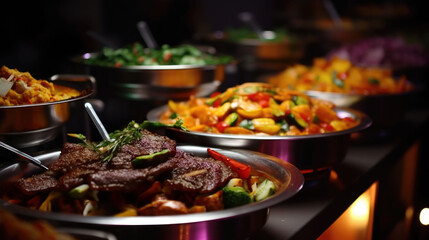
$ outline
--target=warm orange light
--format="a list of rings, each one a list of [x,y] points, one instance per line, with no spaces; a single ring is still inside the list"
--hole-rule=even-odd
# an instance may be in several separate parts
[[[351,212],[351,217],[355,223],[362,223],[363,226],[366,226],[368,222],[370,210],[370,201],[369,194],[365,193],[359,197],[351,206],[350,208]]]
[[[353,240],[368,239],[372,239],[372,228],[374,213],[374,208],[378,185],[378,181],[371,186],[371,187],[355,200],[343,214],[320,236],[319,236],[318,240],[344,239]],[[331,174],[331,178],[334,177],[335,179],[335,174]]]

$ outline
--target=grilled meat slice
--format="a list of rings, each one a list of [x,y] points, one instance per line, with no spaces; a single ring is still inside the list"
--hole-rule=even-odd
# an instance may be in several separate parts
[[[176,142],[168,137],[159,135],[143,129],[142,134],[142,139],[138,141],[124,146],[120,149],[115,157],[111,160],[111,164],[112,168],[123,169],[129,169],[133,168],[131,161],[135,158],[139,156],[146,155],[154,153],[159,152],[165,149],[170,149],[170,156],[174,156],[176,149]]]
[[[59,178],[59,186],[58,186],[61,191],[66,191],[72,189],[72,188],[80,185],[86,183],[87,176],[92,173],[96,172],[98,170],[90,169],[77,169],[67,173]]]
[[[99,171],[93,173],[89,175],[87,181],[92,189],[103,191],[132,191],[142,185],[154,182],[160,175],[171,172],[175,166],[175,161],[169,160],[156,166],[143,169],[114,169]]]
[[[72,143],[65,143],[62,148],[60,157],[57,161],[50,165],[49,169],[54,172],[61,174],[65,174],[68,172],[73,171],[79,169],[92,169],[96,170],[101,169],[105,169],[106,165],[101,160],[100,154],[84,146],[78,144]]]
[[[166,185],[171,189],[177,191],[188,192],[209,193],[224,185],[232,178],[238,175],[228,166],[222,162],[211,158],[204,158],[191,155],[182,151],[177,151],[174,161],[176,162],[176,168],[171,172],[172,178],[165,181]]]
[[[98,171],[93,173],[88,176],[88,183],[91,189],[105,191],[130,191],[134,189],[140,185],[148,181],[148,169],[137,169],[139,170],[131,169],[111,169],[107,170]]]
[[[24,194],[29,195],[33,195],[37,193],[47,191],[58,187],[58,183],[59,183],[55,175],[56,174],[51,171],[46,171],[46,172],[36,175],[34,175],[26,179],[22,178],[17,181],[17,186]]]

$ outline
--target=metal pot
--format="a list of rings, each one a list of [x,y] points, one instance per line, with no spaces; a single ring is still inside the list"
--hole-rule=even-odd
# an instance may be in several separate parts
[[[225,147],[239,149],[246,149],[274,156],[294,165],[302,171],[307,176],[317,175],[331,169],[343,160],[346,154],[351,135],[369,127],[372,121],[368,116],[363,113],[349,109],[341,108],[335,110],[340,117],[351,117],[357,120],[359,124],[352,128],[342,131],[319,134],[296,136],[271,136],[249,135],[227,134],[217,134],[197,132],[187,132],[176,129],[167,129],[167,135],[171,138],[179,142],[191,144],[197,144],[205,146]],[[147,119],[153,121],[159,121],[161,114],[166,110],[168,106],[164,106],[151,110],[147,115]]]
[[[90,74],[96,77],[99,89],[98,93],[98,97],[102,99],[113,95],[130,100],[145,100],[164,101],[170,99],[181,100],[189,98],[190,95],[203,96],[208,96],[217,89],[225,77],[224,65],[168,65],[144,66],[130,66],[114,67],[90,65],[85,63],[84,60],[92,57],[98,53],[87,53],[71,58],[73,62],[78,64],[78,71],[86,74]]]
[[[292,197],[303,187],[304,179],[299,170],[291,164],[286,163],[278,159],[261,153],[243,150],[225,150],[213,148],[222,154],[249,165],[254,169],[264,172],[272,177],[274,181],[278,183],[279,189],[274,195],[267,199],[244,206],[211,212],[169,216],[142,216],[136,217],[84,216],[73,214],[46,212],[31,209],[16,205],[0,200],[0,207],[16,215],[32,219],[42,219],[53,223],[57,226],[100,230],[109,232],[121,239],[140,239],[144,236],[156,239],[243,239],[248,237],[263,226],[268,219],[270,207]],[[26,177],[41,171],[36,167],[24,163],[11,165],[0,170],[0,181],[4,182],[8,179],[22,176]],[[207,148],[187,145],[182,145],[177,148],[198,156],[207,156]],[[36,156],[43,164],[48,165],[57,159],[60,153],[56,151]]]
[[[70,118],[70,105],[77,104],[82,100],[92,96],[95,92],[95,81],[94,77],[87,75],[73,75],[59,74],[51,77],[50,79],[56,85],[60,85],[70,87],[80,91],[81,95],[75,98],[59,101],[35,104],[31,104],[12,106],[0,106],[0,117],[1,121],[0,132],[0,140],[5,142],[18,148],[31,147],[45,143],[55,138],[61,130],[63,126]]]

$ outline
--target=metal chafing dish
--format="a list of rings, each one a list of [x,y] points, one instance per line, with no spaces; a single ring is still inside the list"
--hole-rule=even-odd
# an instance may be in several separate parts
[[[365,113],[372,119],[373,123],[372,127],[355,139],[359,141],[364,140],[378,139],[376,140],[390,136],[392,130],[403,120],[406,110],[417,90],[414,90],[402,93],[367,95],[326,92],[318,91],[305,91],[306,94],[313,97],[330,101],[339,107],[352,108]]]
[[[272,177],[274,181],[278,183],[279,188],[276,194],[265,200],[240,207],[211,212],[169,216],[114,217],[92,216],[86,216],[58,213],[44,212],[23,207],[0,200],[0,207],[18,216],[33,219],[40,219],[48,221],[58,227],[66,227],[92,229],[109,232],[121,239],[140,239],[145,236],[157,239],[243,239],[248,237],[263,226],[268,219],[270,207],[292,197],[303,187],[304,177],[296,167],[277,158],[256,152],[245,150],[229,150],[212,148],[221,153],[249,165],[254,169],[264,172]],[[16,163],[0,170],[0,181],[15,177],[32,175],[41,170],[33,165]],[[187,145],[179,145],[179,149],[201,156],[207,156],[207,148],[203,147]],[[37,156],[36,157],[45,164],[48,165],[57,159],[60,154],[59,150]]]
[[[95,86],[95,78],[88,75],[77,75],[59,74],[51,77],[50,80],[56,85],[60,85],[70,87],[80,91],[81,95],[75,98],[59,101],[36,104],[31,104],[12,106],[0,106],[0,117],[1,121],[0,134],[0,140],[19,148],[31,147],[45,143],[54,139],[61,131],[63,126],[70,119],[70,107],[74,104],[78,104],[81,100],[86,99],[93,95],[96,91]]]
[[[83,73],[90,74],[96,77],[99,90],[98,95],[101,99],[115,95],[121,98],[129,100],[146,100],[161,101],[171,99],[179,100],[188,98],[192,95],[201,96],[207,96],[216,90],[225,78],[225,65],[220,64],[216,65],[166,65],[144,66],[130,66],[114,67],[90,65],[85,63],[85,59],[93,57],[99,53],[87,53],[74,57],[70,60],[77,64],[79,72]]]
[[[352,135],[369,127],[373,121],[365,114],[351,109],[343,108],[336,108],[337,114],[341,117],[351,117],[359,121],[358,125],[352,128],[342,131],[319,134],[296,136],[268,136],[252,135],[218,134],[195,132],[187,132],[176,129],[167,129],[166,134],[171,138],[179,142],[209,146],[224,147],[240,149],[247,149],[274,156],[292,164],[298,168],[306,175],[306,179],[312,178],[330,170],[343,160],[347,152],[349,141]],[[147,118],[152,121],[158,121],[161,114],[166,110],[168,106],[163,106],[154,109],[148,113]]]

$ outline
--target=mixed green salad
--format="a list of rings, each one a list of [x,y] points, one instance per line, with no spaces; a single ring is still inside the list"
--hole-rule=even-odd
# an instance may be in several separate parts
[[[117,67],[126,66],[176,65],[209,65],[226,64],[232,62],[233,58],[230,56],[220,56],[207,53],[191,45],[181,45],[176,47],[172,47],[168,45],[164,45],[159,49],[154,49],[146,48],[140,43],[137,42],[130,45],[118,49],[108,48],[104,48],[98,55],[85,59],[85,63],[90,65],[111,66]]]

